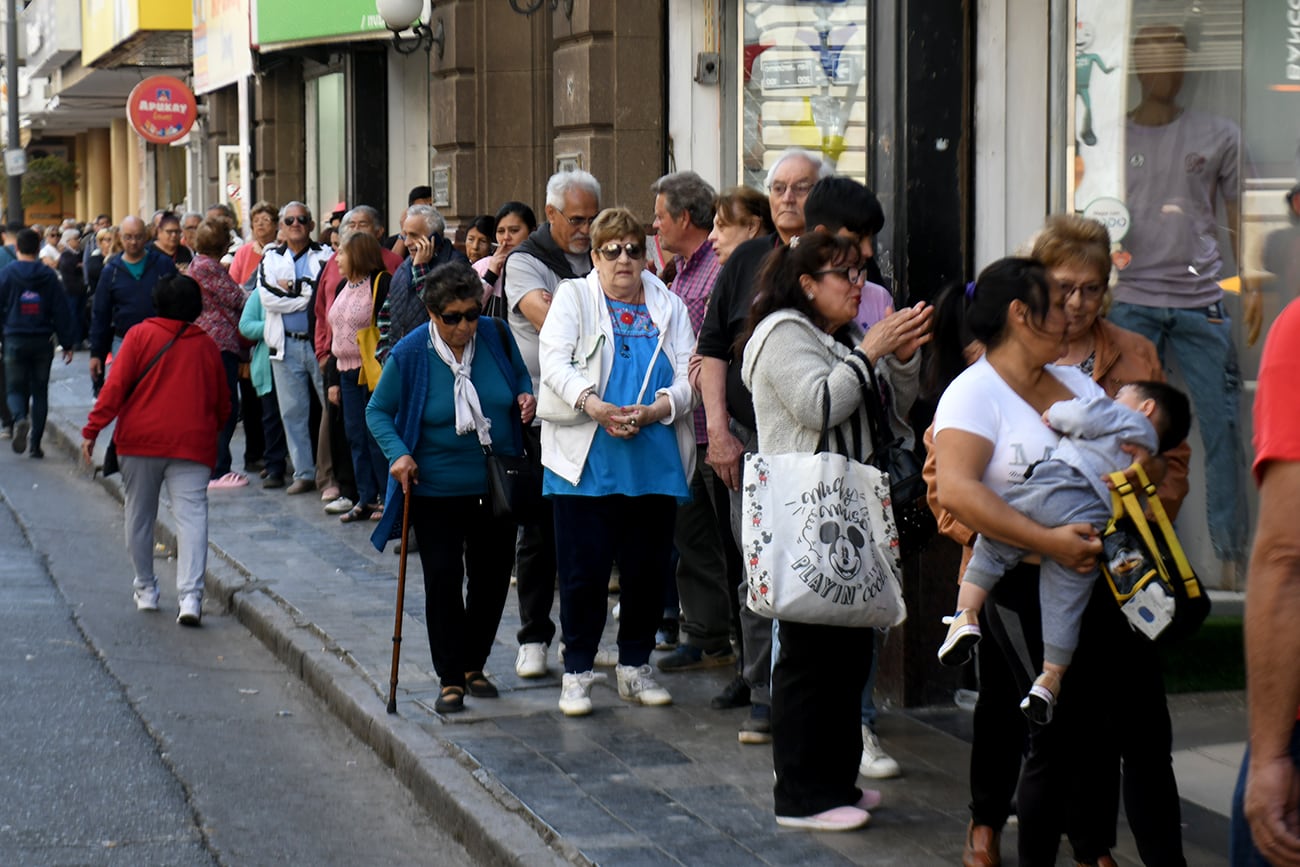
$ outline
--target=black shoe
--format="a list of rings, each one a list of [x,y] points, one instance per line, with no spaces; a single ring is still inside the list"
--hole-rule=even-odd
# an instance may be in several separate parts
[[[469,695],[478,698],[499,698],[499,690],[487,678],[482,670],[466,673],[466,690]]]
[[[660,651],[670,651],[676,649],[679,643],[679,620],[666,618],[662,622],[660,627],[656,633],[654,649]]]
[[[749,706],[751,702],[751,689],[741,676],[737,675],[724,689],[721,693],[713,698],[710,704],[713,709],[722,710]]]
[[[35,459],[43,459],[45,455],[42,449],[38,446],[32,445],[29,450],[29,457]]]
[[[26,419],[22,419],[15,423],[12,441],[12,448],[14,452],[20,454],[26,451],[28,443],[28,435],[31,427],[30,421]]]
[[[265,477],[262,484],[263,489],[278,489],[285,487],[285,480],[283,475],[277,474],[273,474]]]
[[[438,713],[446,714],[460,712],[465,709],[464,700],[465,688],[458,686],[446,686],[441,689],[439,697],[436,699],[434,707]]]

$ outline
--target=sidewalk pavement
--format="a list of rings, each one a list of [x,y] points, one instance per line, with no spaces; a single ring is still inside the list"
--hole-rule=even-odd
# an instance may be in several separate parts
[[[730,667],[660,677],[675,699],[671,708],[643,708],[621,703],[614,688],[594,690],[595,712],[587,718],[567,719],[557,709],[560,670],[552,647],[550,677],[524,682],[513,673],[519,612],[512,591],[486,671],[502,692],[499,700],[466,699],[466,712],[445,718],[432,711],[437,692],[425,631],[425,602],[418,553],[408,563],[397,716],[386,714],[396,594],[397,556],[370,546],[371,522],[348,526],[323,513],[319,497],[263,490],[254,473],[248,487],[210,493],[208,607],[224,607],[257,635],[389,764],[423,804],[483,863],[608,865],[853,864],[959,864],[967,816],[970,713],[955,707],[886,711],[879,722],[880,739],[905,770],[900,779],[869,783],[886,797],[866,831],[846,834],[814,834],[778,829],[772,815],[770,750],[738,744],[736,732],[746,710],[710,710],[709,699],[731,679]],[[1226,864],[1228,809],[1246,726],[1242,693],[1171,697],[1188,862],[1193,865]],[[57,363],[51,380],[47,463],[75,460],[82,426],[93,402],[84,353],[69,368]],[[1123,818],[1116,853],[1121,863],[1140,863]],[[1003,850],[1014,864],[1015,825],[1004,834]],[[174,539],[169,511],[158,516],[163,539]],[[129,576],[121,576],[122,605],[131,605]],[[239,468],[244,447],[239,433],[232,448]],[[119,476],[102,483],[120,497]],[[615,624],[611,616],[605,639],[614,642]]]

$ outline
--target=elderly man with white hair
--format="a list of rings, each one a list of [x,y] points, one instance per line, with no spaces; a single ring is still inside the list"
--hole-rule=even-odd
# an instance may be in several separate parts
[[[469,265],[468,260],[445,235],[445,222],[442,216],[432,205],[416,204],[407,209],[399,236],[408,254],[394,273],[389,293],[378,316],[380,332],[379,356],[383,361],[389,349],[408,333],[418,327],[427,326],[429,315],[420,294],[424,278],[434,267],[454,261]]]

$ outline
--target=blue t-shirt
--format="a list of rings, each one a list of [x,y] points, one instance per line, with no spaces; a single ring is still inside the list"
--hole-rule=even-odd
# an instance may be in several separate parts
[[[578,485],[573,486],[547,468],[544,475],[544,494],[549,495],[608,496],[668,495],[684,502],[690,499],[673,426],[655,423],[643,427],[637,435],[629,439],[612,438],[601,426],[597,428]],[[671,387],[674,377],[672,366],[664,354],[654,355],[660,334],[644,304],[634,305],[606,299],[614,335],[614,358],[603,398],[606,402],[622,406],[636,403],[647,368],[654,357],[654,367],[641,402],[646,405],[653,403],[657,389]]]
[[[142,278],[148,261],[147,256],[142,258],[136,262],[130,262],[123,256],[120,260],[120,264],[124,267],[133,278],[138,281]]]

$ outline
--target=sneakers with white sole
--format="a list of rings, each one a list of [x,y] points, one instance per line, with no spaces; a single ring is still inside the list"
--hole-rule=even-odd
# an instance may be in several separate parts
[[[868,726],[862,725],[862,732],[863,748],[859,771],[861,776],[871,779],[886,779],[900,776],[901,769],[897,761],[888,755],[883,749],[876,734]]]
[[[177,623],[186,626],[199,626],[201,622],[201,597],[197,594],[189,594],[180,599]]]
[[[537,678],[544,677],[547,673],[547,659],[548,643],[525,643],[520,646],[515,663],[516,674],[522,678]]]
[[[672,704],[672,698],[669,692],[656,682],[651,667],[647,664],[638,667],[619,665],[615,667],[619,697],[623,700],[648,706],[663,706]]]
[[[353,500],[344,496],[340,496],[328,502],[323,508],[325,513],[333,515],[336,514],[341,515],[347,513],[356,505]]]
[[[151,588],[142,590],[138,589],[134,590],[134,598],[138,611],[159,611],[159,604],[160,592],[156,584]]]
[[[969,661],[975,647],[981,639],[981,632],[978,622],[978,614],[967,609],[961,609],[951,616],[944,617],[941,621],[949,626],[948,632],[938,652],[938,659],[944,666],[960,666]]]
[[[558,705],[562,713],[567,716],[584,716],[592,713],[592,703],[590,697],[590,691],[593,686],[607,682],[607,675],[590,671],[578,673],[563,673],[562,690]]]
[[[853,806],[844,806],[831,809],[811,816],[801,817],[776,816],[778,826],[818,831],[846,831],[855,830],[865,826],[870,820],[869,812]]]

